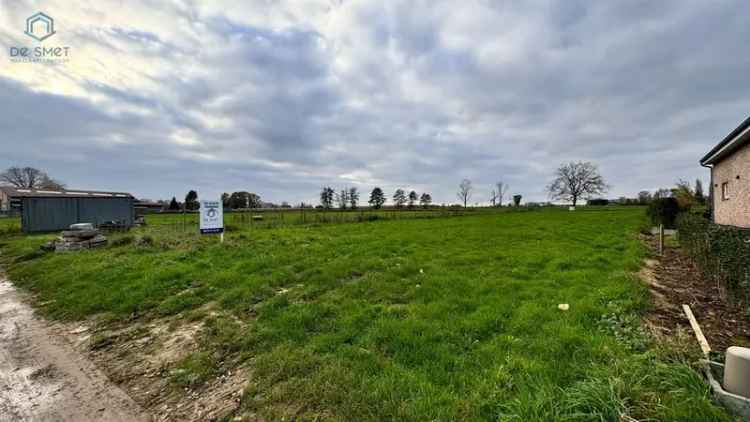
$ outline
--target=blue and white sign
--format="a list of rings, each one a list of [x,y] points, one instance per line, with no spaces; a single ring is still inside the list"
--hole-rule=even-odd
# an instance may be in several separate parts
[[[200,224],[199,226],[201,234],[215,234],[224,232],[223,215],[223,205],[221,201],[201,200],[200,203]]]

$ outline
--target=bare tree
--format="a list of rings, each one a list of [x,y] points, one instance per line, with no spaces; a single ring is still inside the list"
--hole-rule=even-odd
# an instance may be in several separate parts
[[[465,209],[467,206],[467,202],[471,197],[473,188],[472,183],[469,179],[463,179],[459,186],[459,190],[457,191],[457,195],[458,199],[462,201]]]
[[[28,167],[21,168],[19,167],[12,167],[0,174],[0,184],[8,185],[23,189],[34,189],[61,190],[65,189],[63,184],[53,179],[45,172],[36,168]]]
[[[495,189],[493,189],[490,194],[490,201],[493,207],[495,207],[498,199],[498,194]]]
[[[555,172],[555,178],[547,188],[549,193],[550,198],[571,201],[573,206],[575,207],[579,199],[603,194],[609,189],[603,178],[599,173],[597,166],[589,162],[569,162],[571,163],[561,165]]]
[[[496,196],[497,206],[502,206],[503,200],[509,188],[509,186],[505,183],[501,181],[498,181],[495,186],[495,190],[493,191]],[[492,205],[495,205],[494,201]]]

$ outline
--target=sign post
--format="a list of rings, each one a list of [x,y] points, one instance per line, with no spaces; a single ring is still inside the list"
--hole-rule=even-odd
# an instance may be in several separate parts
[[[220,241],[223,242],[224,236],[223,211],[223,205],[221,201],[201,200],[200,203],[200,222],[199,226],[201,234],[220,234]]]

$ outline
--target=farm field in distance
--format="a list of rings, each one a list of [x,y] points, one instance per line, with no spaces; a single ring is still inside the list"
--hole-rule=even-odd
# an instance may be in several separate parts
[[[177,390],[203,391],[215,377],[242,367],[248,371],[249,383],[231,417],[313,420],[586,420],[620,421],[626,416],[641,420],[732,420],[710,401],[708,386],[690,365],[694,357],[687,350],[652,339],[642,327],[640,317],[648,308],[648,292],[636,275],[647,253],[637,235],[645,220],[644,209],[636,207],[592,209],[483,212],[463,216],[320,224],[281,224],[263,229],[229,218],[225,242],[178,228],[180,216],[147,216],[148,226],[112,235],[108,247],[79,253],[41,253],[38,246],[53,235],[5,234],[0,239],[0,263],[16,285],[35,293],[38,308],[49,317],[69,321],[95,321],[99,333],[110,328],[163,320],[172,323],[202,321],[198,346],[161,374]],[[571,304],[568,312],[557,309],[561,303]]]

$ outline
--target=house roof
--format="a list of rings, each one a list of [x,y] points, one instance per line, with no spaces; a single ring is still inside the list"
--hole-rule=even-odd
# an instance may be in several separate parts
[[[728,156],[742,146],[750,142],[750,117],[749,117],[744,121],[728,135],[708,153],[700,160],[701,165],[710,165],[715,164]]]
[[[72,189],[60,190],[26,189],[23,189],[7,186],[0,186],[0,190],[4,192],[8,197],[15,198],[22,198],[26,197],[35,198],[70,197],[81,198],[106,198],[121,197],[134,198],[131,194],[123,192],[110,192]]]

